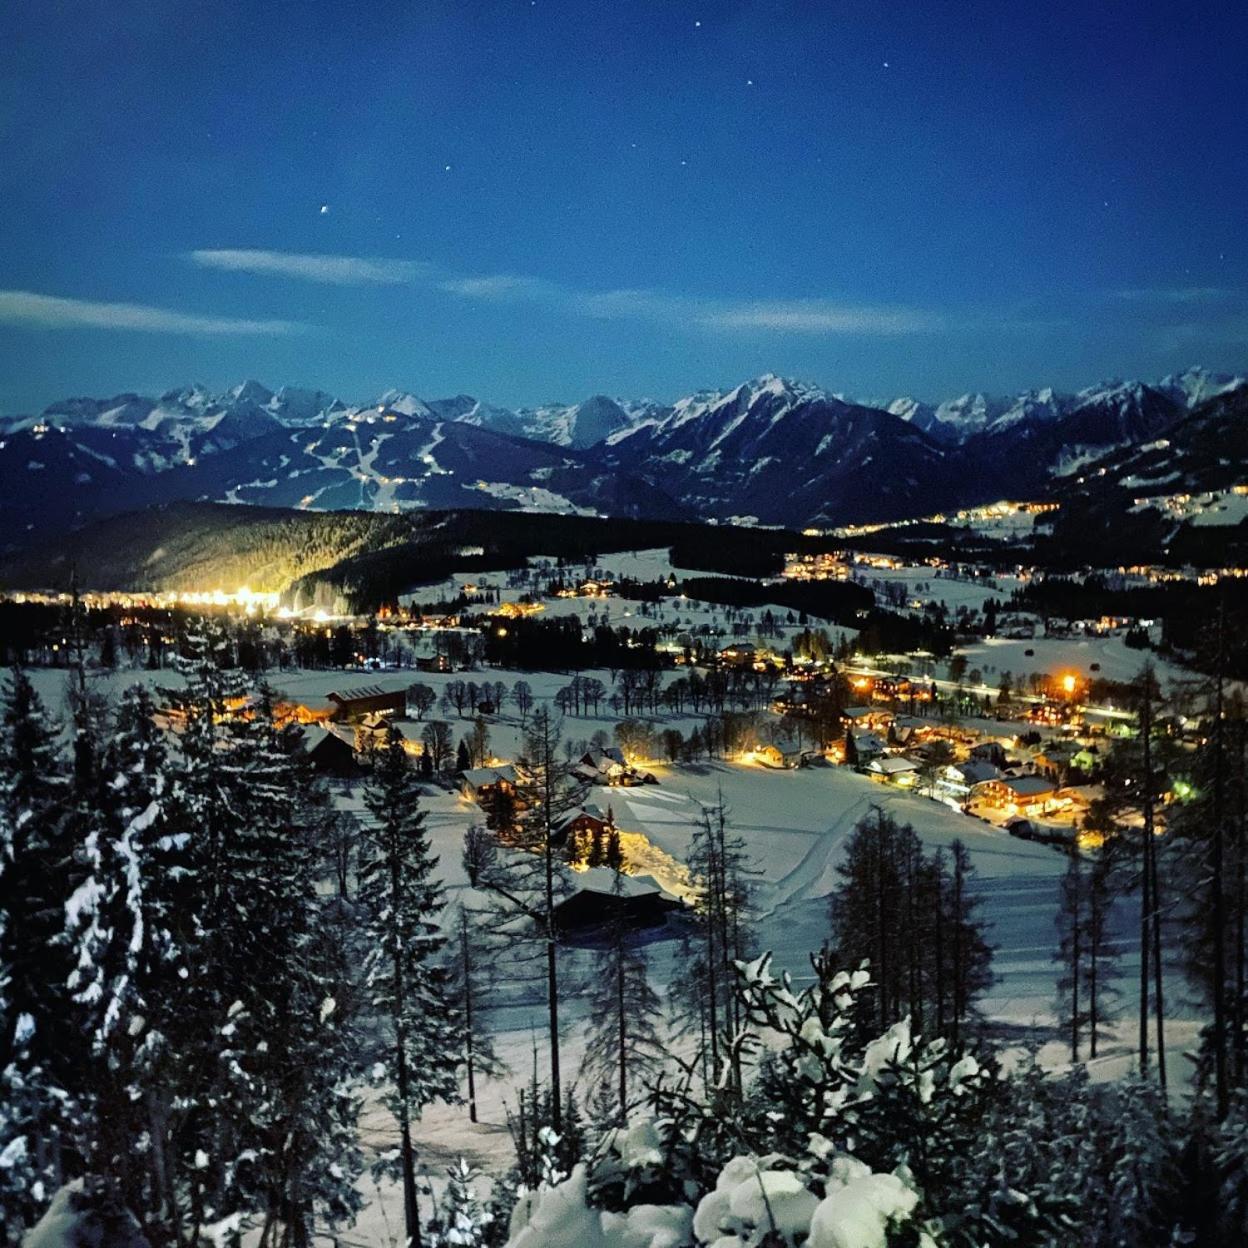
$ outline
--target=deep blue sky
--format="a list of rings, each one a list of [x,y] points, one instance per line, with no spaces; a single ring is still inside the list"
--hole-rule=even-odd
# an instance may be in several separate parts
[[[360,400],[394,384],[428,396],[465,391],[508,405],[608,392],[661,398],[774,370],[868,397],[1086,384],[1107,375],[1154,376],[1195,361],[1226,369],[1248,367],[1248,5],[1084,1],[691,3],[674,0],[450,0],[446,3],[9,0],[0,13],[0,413],[34,409],[64,394],[156,390],[194,380],[221,387],[244,377],[321,387]]]

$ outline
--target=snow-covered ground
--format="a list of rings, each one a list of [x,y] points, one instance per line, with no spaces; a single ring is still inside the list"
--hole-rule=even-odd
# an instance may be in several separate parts
[[[1053,849],[1012,838],[996,828],[920,796],[882,786],[845,769],[828,766],[782,771],[751,764],[718,762],[676,766],[655,763],[658,786],[591,790],[587,799],[611,808],[623,832],[644,836],[648,855],[642,867],[674,891],[703,808],[723,799],[732,831],[743,840],[754,871],[758,945],[775,951],[776,963],[803,983],[810,978],[808,956],[828,935],[828,901],[848,834],[875,805],[913,826],[928,847],[946,846],[959,837],[970,850],[999,980],[980,1003],[1012,1044],[1037,1043],[1045,1064],[1061,1065],[1067,1054],[1053,1034],[1055,971],[1052,959],[1063,857]],[[436,1180],[461,1153],[487,1172],[501,1173],[512,1160],[507,1114],[537,1061],[545,1063],[544,1006],[540,978],[531,969],[517,977],[491,1016],[499,1051],[512,1073],[480,1082],[480,1125],[470,1124],[464,1106],[431,1106],[417,1128],[416,1141],[425,1165]],[[277,691],[309,703],[323,702],[328,692],[376,685],[397,690],[419,680],[440,691],[449,680],[528,681],[539,701],[549,700],[570,678],[565,674],[488,670],[464,673],[297,671],[269,676]],[[1101,661],[1103,673],[1122,679],[1132,674],[1140,656],[1112,638],[1072,642],[986,642],[967,651],[972,665],[1022,673],[1066,664],[1086,672],[1088,661]],[[472,899],[461,858],[464,830],[482,817],[479,808],[457,793],[431,788],[423,805],[450,904]],[[1122,950],[1122,1024],[1096,1065],[1096,1078],[1114,1078],[1130,1066],[1138,953],[1135,904],[1129,897],[1117,905],[1112,934]],[[565,953],[564,1066],[575,1076],[583,1050],[586,1024],[583,990],[592,972],[592,952],[581,949]],[[384,1246],[400,1239],[401,1198],[389,1184],[374,1192],[366,1179],[370,1206],[343,1243]],[[648,945],[652,977],[663,988],[682,975],[681,945],[672,932],[658,932]],[[523,734],[515,708],[509,702],[490,724],[491,747],[500,757],[515,757]],[[384,1108],[370,1098],[364,1118],[364,1142],[370,1153],[394,1146],[394,1126]],[[114,695],[131,682],[177,686],[176,672],[127,671],[94,677],[98,689]],[[64,671],[35,670],[31,676],[52,710],[61,709],[67,681]],[[565,718],[564,736],[579,741],[614,724],[608,716]],[[1191,1041],[1194,1024],[1173,1022],[1173,1077],[1183,1078],[1182,1045]],[[344,806],[359,807],[359,785],[338,797]],[[698,721],[673,717],[660,722],[687,730]],[[1020,660],[1023,648],[1036,648],[1035,666]],[[470,722],[449,717],[457,738]]]
[[[1076,672],[1086,679],[1099,678],[1127,683],[1138,674],[1146,660],[1151,660],[1161,681],[1173,681],[1187,674],[1183,669],[1150,651],[1129,648],[1121,635],[1100,637],[1042,637],[1019,639],[996,637],[981,639],[957,650],[968,659],[970,669],[980,669],[988,683],[995,687],[1001,674],[1007,671],[1012,674],[1016,688],[1032,672],[1043,673]]]
[[[878,568],[856,564],[852,579],[869,587],[903,585],[908,592],[908,603],[942,603],[951,614],[964,606],[981,611],[989,599],[1006,602],[1014,591],[1023,584],[1017,577],[1003,575],[971,581],[938,574],[938,570],[924,565],[910,565],[894,568]]]

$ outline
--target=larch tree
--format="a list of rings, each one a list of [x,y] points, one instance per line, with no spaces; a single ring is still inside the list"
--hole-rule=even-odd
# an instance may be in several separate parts
[[[560,1059],[560,986],[558,905],[570,891],[559,840],[562,817],[579,805],[583,792],[560,754],[561,726],[544,703],[533,712],[523,743],[518,765],[520,776],[516,801],[517,828],[510,842],[516,851],[501,856],[479,876],[480,887],[494,895],[499,905],[498,923],[508,924],[519,918],[528,934],[540,945],[544,963],[553,1130],[560,1131],[563,1099]]]
[[[486,1012],[490,1008],[494,978],[494,963],[491,956],[494,952],[495,938],[489,930],[488,917],[461,905],[458,911],[453,951],[451,993],[462,1020],[463,1060],[470,1122],[478,1123],[477,1083],[480,1076],[498,1076],[508,1069],[495,1052],[492,1033],[486,1022]]]
[[[605,943],[597,956],[589,1000],[590,1022],[584,1067],[587,1073],[614,1092],[617,1124],[626,1123],[630,1109],[641,1099],[636,1089],[661,1068],[664,1056],[661,1028],[662,1000],[649,981],[648,964],[644,946],[638,943],[628,923],[623,902],[624,875],[616,870],[612,892],[612,912],[605,930]]]
[[[461,1047],[460,1027],[444,965],[447,939],[438,926],[445,903],[441,886],[432,874],[436,863],[420,806],[421,790],[397,731],[391,727],[384,749],[379,753],[364,802],[370,816],[363,826],[358,900],[363,912],[368,949],[366,981],[372,1007],[387,1030],[374,1074],[387,1082],[386,1102],[397,1120],[400,1136],[398,1167],[404,1198],[406,1232],[409,1244],[420,1243],[420,1220],[411,1125],[427,1104],[459,1096],[454,1065],[445,1059]]]

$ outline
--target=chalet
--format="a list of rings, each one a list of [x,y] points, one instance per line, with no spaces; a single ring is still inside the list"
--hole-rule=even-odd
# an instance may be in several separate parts
[[[404,752],[418,760],[424,752],[424,742],[421,737],[425,726],[408,719],[392,719],[390,715],[374,714],[366,716],[356,724],[356,750],[358,754],[368,754],[372,751],[385,749],[391,728],[398,733]]]
[[[1004,767],[1006,762],[1006,750],[998,741],[984,741],[971,747],[969,753],[972,760],[988,762],[998,768]]]
[[[1005,776],[985,781],[974,786],[970,793],[971,801],[1011,815],[1043,812],[1047,804],[1056,794],[1057,784],[1047,777],[1038,775],[1020,775],[1016,776]]]
[[[664,922],[668,914],[681,908],[680,899],[665,891],[652,876],[620,874],[609,868],[599,867],[579,872],[568,872],[567,879],[571,892],[555,906],[556,923],[564,931],[593,928],[619,918],[634,926],[656,926]]]
[[[866,706],[851,706],[843,709],[842,714],[845,721],[856,731],[860,729],[869,729],[879,732],[886,731],[896,718],[892,712],[880,707]]]
[[[418,671],[431,673],[435,672],[442,673],[451,672],[453,668],[451,661],[445,654],[437,654],[433,655],[418,655],[415,659],[415,667]]]
[[[945,769],[945,776],[950,783],[963,786],[967,790],[976,785],[999,778],[1001,772],[993,763],[978,759],[971,758],[962,762],[951,764]]]
[[[718,656],[721,663],[733,666],[752,666],[758,658],[756,647],[748,643],[735,643],[720,650]]]
[[[754,752],[755,758],[766,766],[782,769],[789,769],[801,766],[804,752],[801,748],[790,745],[767,744],[757,748]]]
[[[964,803],[975,786],[1000,777],[1001,773],[997,767],[991,763],[976,759],[969,759],[965,761],[951,764],[944,768],[937,782],[937,789],[941,797],[957,804]]]
[[[506,765],[466,769],[462,774],[461,789],[464,796],[482,805],[488,805],[498,793],[514,794],[519,781],[518,772],[514,765]]]
[[[406,715],[406,694],[404,690],[387,691],[378,686],[368,686],[346,693],[331,692],[327,697],[334,709],[330,716],[334,722],[351,722],[364,719],[368,715],[381,713],[400,717]]]
[[[864,763],[885,753],[886,749],[886,741],[876,733],[869,731],[853,731],[852,735],[859,763]]]
[[[878,782],[890,784],[899,787],[911,787],[917,782],[919,766],[913,759],[896,756],[875,758],[864,767],[865,774]]]
[[[354,736],[349,730],[337,725],[316,725],[310,730],[307,749],[307,756],[314,769],[321,774],[345,779],[355,777],[360,771],[354,746]]]
[[[628,769],[622,750],[611,746],[598,749],[591,749],[579,758],[579,766],[590,769],[606,779],[596,781],[596,783],[619,783]]]
[[[609,809],[605,812],[596,804],[586,804],[556,820],[552,827],[552,839],[555,843],[576,842],[583,837],[605,836],[615,827],[613,814]]]

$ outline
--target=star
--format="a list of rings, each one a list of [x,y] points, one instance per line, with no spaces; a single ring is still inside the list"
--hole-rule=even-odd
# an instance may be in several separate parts
[[[700,20],[695,20],[694,24],[695,28],[700,28],[702,24]]]
[[[884,60],[883,64],[883,68],[888,69],[889,67],[889,62]]]
[[[444,167],[444,171],[449,172],[452,170],[452,165],[448,163]]]
[[[746,79],[746,86],[754,86],[754,80],[752,79]]]
[[[320,215],[327,215],[330,210],[328,204],[321,204],[319,210]]]

